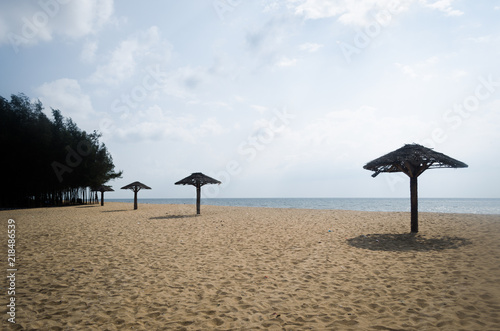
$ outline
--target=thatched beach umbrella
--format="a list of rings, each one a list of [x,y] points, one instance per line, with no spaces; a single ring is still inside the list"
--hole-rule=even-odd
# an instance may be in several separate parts
[[[210,184],[221,184],[221,182],[208,176],[203,174],[204,173],[194,173],[189,176],[175,183],[175,185],[192,185],[196,187],[197,195],[197,214],[200,214],[200,206],[201,192],[201,188],[203,185]]]
[[[463,168],[468,167],[468,165],[441,153],[433,151],[433,150],[417,144],[406,144],[405,146],[372,161],[367,164],[362,168],[376,172],[371,177],[375,177],[382,172],[402,172],[410,177],[411,203],[411,233],[418,233],[418,203],[417,180],[418,176],[428,169],[439,168]]]
[[[134,210],[137,209],[137,192],[141,189],[152,189],[146,185],[136,181],[121,188],[122,189],[129,189],[133,191],[134,193]]]
[[[115,191],[110,187],[112,186],[102,185],[95,189],[95,191],[97,191],[101,192],[101,206],[105,205],[104,204],[104,192],[106,192]]]

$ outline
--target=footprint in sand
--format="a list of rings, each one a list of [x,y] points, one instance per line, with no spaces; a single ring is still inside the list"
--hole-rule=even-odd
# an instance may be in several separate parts
[[[425,300],[421,299],[417,299],[417,305],[421,308],[425,308],[429,306],[429,305]]]
[[[216,326],[220,326],[225,323],[224,322],[222,319],[219,318],[215,318],[211,320],[211,323]]]

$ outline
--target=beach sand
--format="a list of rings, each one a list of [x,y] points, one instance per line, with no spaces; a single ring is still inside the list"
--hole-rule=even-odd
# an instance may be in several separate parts
[[[7,280],[2,286],[2,326],[29,330],[380,330],[500,330],[500,215],[482,215],[419,213],[420,234],[409,236],[410,218],[409,213],[396,213],[202,206],[202,215],[196,216],[194,205],[162,205],[140,204],[136,211],[130,203],[107,203],[102,207],[98,205],[0,211],[4,252],[2,260],[3,271],[7,270],[7,219],[16,221],[16,325],[7,322]]]

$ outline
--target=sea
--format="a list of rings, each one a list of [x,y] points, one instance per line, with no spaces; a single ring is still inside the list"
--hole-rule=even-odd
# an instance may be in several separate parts
[[[318,209],[353,210],[358,211],[406,212],[410,212],[410,202],[409,198],[202,198],[201,205],[233,206],[252,207],[279,208]],[[418,212],[455,213],[482,214],[500,214],[500,199],[452,198],[419,198],[418,203]],[[195,199],[170,198],[168,199],[142,199],[138,198],[138,204],[195,204]],[[128,202],[133,203],[133,199],[105,199],[105,201],[116,202]]]

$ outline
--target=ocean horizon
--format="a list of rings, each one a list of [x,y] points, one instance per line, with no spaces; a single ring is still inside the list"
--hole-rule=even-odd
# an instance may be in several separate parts
[[[325,209],[363,211],[400,212],[410,212],[410,198],[201,198],[201,205],[208,205],[248,207],[281,208],[310,209]],[[478,214],[500,214],[500,198],[419,198],[419,212],[454,213],[465,214],[463,213]],[[138,204],[196,204],[196,198],[162,198],[142,199],[138,198]],[[133,203],[133,199],[111,199],[105,198],[105,202],[128,202]]]

